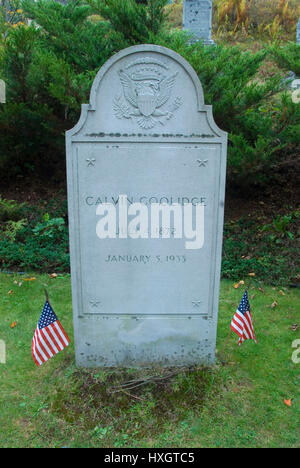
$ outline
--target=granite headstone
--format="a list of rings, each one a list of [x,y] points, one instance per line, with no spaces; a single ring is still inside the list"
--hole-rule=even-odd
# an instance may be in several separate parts
[[[174,366],[214,363],[217,322],[222,240],[227,146],[227,134],[218,128],[213,119],[212,107],[205,105],[202,86],[194,70],[181,56],[166,48],[152,45],[142,45],[128,48],[114,55],[99,71],[92,86],[89,104],[83,105],[81,117],[76,126],[66,134],[72,287],[76,359],[78,366],[114,366],[137,367],[155,365]],[[166,228],[154,231],[152,219],[142,228],[133,216],[136,202],[142,204],[146,212],[159,204],[179,210],[189,206],[204,212],[203,238],[197,247],[187,248],[186,238],[180,238],[181,224],[172,224],[170,215]],[[118,209],[119,223],[115,235],[99,238],[99,227],[105,216]],[[124,209],[128,211],[128,232],[120,227],[124,220]]]
[[[6,86],[5,82],[1,79],[0,80],[0,103],[2,104],[6,103]]]
[[[212,33],[212,0],[184,0],[183,11],[183,29],[188,31],[192,34],[195,41],[199,40],[203,40],[205,44],[215,44],[211,37]]]

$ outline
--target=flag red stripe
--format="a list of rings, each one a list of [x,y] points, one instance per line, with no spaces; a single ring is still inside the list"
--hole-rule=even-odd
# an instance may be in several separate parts
[[[67,346],[67,343],[65,343],[65,339],[61,332],[59,327],[57,325],[57,321],[52,324],[52,325],[58,340],[59,340],[63,349]]]
[[[237,315],[240,319],[243,325],[243,333],[247,334],[246,335],[246,336],[250,334],[249,333],[246,322],[245,321],[245,317],[238,309],[237,314]]]
[[[256,341],[253,325],[252,319],[252,315],[250,311],[246,313],[246,318],[248,322],[251,329],[253,339]]]
[[[248,339],[252,338],[251,337],[251,334],[249,330],[247,321],[246,320],[245,315],[243,315],[238,309],[237,314],[240,318],[243,324],[243,333],[245,334],[245,338]]]
[[[53,325],[54,324],[50,324],[47,328],[48,328],[49,332],[51,335],[54,341],[54,342],[59,349],[59,351],[61,351],[65,348],[64,347],[61,343],[60,338],[59,340],[58,334]]]
[[[250,334],[251,338],[254,339],[254,332],[252,324],[252,319],[251,314],[250,316],[248,312],[246,312],[245,317],[245,321],[247,324]]]
[[[53,341],[52,337],[49,335],[51,335],[49,329],[48,331],[48,327],[43,329],[43,333],[46,335],[48,340],[55,352],[56,355],[60,350],[57,347]]]
[[[39,361],[43,362],[43,358],[38,348],[37,342],[36,339],[36,330],[35,332],[33,340],[34,338],[34,352]]]
[[[243,322],[242,324],[240,320],[236,320],[236,317],[233,317],[232,322],[240,332],[242,335],[243,331]]]
[[[69,344],[70,342],[70,340],[68,336],[62,326],[59,320],[58,319],[56,323],[57,325],[60,329],[65,338],[67,343]]]
[[[34,337],[33,335],[32,344],[32,354],[34,361],[37,366],[40,366],[41,365],[41,361],[40,363],[37,356],[36,357],[35,346],[35,342]]]
[[[56,351],[53,349],[52,344],[48,339],[48,338],[44,332],[44,329],[42,329],[41,328],[40,333],[42,336],[46,344],[51,352],[53,356],[52,357],[56,354]]]
[[[42,331],[43,330],[39,330],[39,332],[38,330],[39,338],[43,346],[43,350],[44,349],[46,350],[48,355],[49,355],[49,359],[53,357],[54,354],[53,353],[49,347],[43,336]]]
[[[60,327],[58,325],[58,321],[57,321],[53,324],[57,332],[59,337],[62,342],[64,349],[69,344],[63,333],[61,331]]]
[[[231,324],[231,328],[238,336],[242,336],[242,331],[240,331],[241,329],[236,325],[234,319]]]
[[[246,339],[251,339],[251,333],[248,326],[248,323],[245,319],[244,321],[244,332]]]
[[[41,352],[40,351],[36,337],[36,332],[35,330],[34,339],[34,350],[36,355],[41,362],[41,363],[45,362]]]
[[[50,360],[50,356],[47,351],[43,345],[41,341],[37,329],[36,334],[36,338],[39,348],[40,351],[43,357],[45,363],[49,358]]]

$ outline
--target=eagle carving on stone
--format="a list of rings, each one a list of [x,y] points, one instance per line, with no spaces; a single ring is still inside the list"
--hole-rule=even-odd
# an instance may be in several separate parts
[[[139,124],[142,128],[147,129],[153,128],[159,122],[163,124],[173,116],[173,112],[181,105],[181,98],[176,98],[173,104],[166,109],[161,108],[169,101],[173,89],[177,73],[167,77],[159,78],[157,74],[152,72],[144,73],[137,73],[130,76],[121,69],[119,75],[123,90],[124,96],[127,101],[125,105],[121,97],[115,99],[114,104],[114,111],[118,118],[131,118],[136,117]]]

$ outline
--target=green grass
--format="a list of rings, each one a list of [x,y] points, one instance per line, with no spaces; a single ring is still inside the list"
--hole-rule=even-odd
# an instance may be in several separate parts
[[[300,338],[300,327],[292,332],[291,325],[300,323],[300,290],[276,287],[251,286],[249,292],[258,344],[248,340],[239,349],[236,335],[231,336],[223,355],[221,351],[228,335],[230,321],[243,293],[242,286],[235,290],[231,281],[222,281],[217,345],[219,359],[213,368],[183,369],[180,374],[158,385],[153,383],[130,391],[128,395],[122,392],[112,393],[112,386],[137,377],[167,371],[151,370],[97,369],[93,371],[75,368],[73,342],[71,346],[39,368],[34,365],[31,355],[31,339],[44,302],[43,284],[47,286],[53,307],[68,334],[72,338],[72,323],[70,277],[66,276],[50,279],[48,275],[35,275],[36,281],[23,281],[25,276],[1,274],[0,279],[0,339],[5,340],[7,348],[7,364],[0,364],[0,447],[259,447],[296,447],[300,445],[300,398],[299,394],[300,376],[300,365],[292,362],[292,341]],[[292,407],[285,406],[283,399],[292,399]],[[273,310],[270,305],[276,300],[278,304]],[[9,328],[16,320],[17,326]]]

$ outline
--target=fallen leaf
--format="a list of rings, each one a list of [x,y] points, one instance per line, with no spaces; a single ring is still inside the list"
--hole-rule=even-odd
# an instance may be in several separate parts
[[[284,400],[285,405],[289,407],[293,406],[292,405],[292,400],[290,399],[286,400]]]
[[[16,327],[17,326],[17,322],[16,321],[12,323],[11,322],[10,328],[12,328],[12,329]]]
[[[263,293],[264,293],[264,289],[262,288],[258,288],[258,290],[262,292]]]
[[[18,283],[15,279],[14,284],[18,284]]]
[[[247,275],[251,277],[253,277],[257,275],[253,272],[252,272]]]
[[[234,288],[237,289],[242,285],[243,285],[246,283],[242,280],[240,281],[239,282],[234,284]]]
[[[272,310],[273,309],[278,305],[278,302],[276,301],[274,301],[271,306]]]
[[[287,295],[281,290],[280,289],[279,294],[281,294],[283,296]]]
[[[24,281],[34,281],[37,279],[34,277],[30,277],[32,278],[24,278]]]
[[[53,273],[48,275],[50,276],[48,277],[52,278],[56,278],[58,275],[55,273]]]
[[[10,295],[13,294],[13,290],[11,290],[7,293]]]
[[[18,286],[21,287],[23,283],[21,281],[20,283],[19,281]]]

